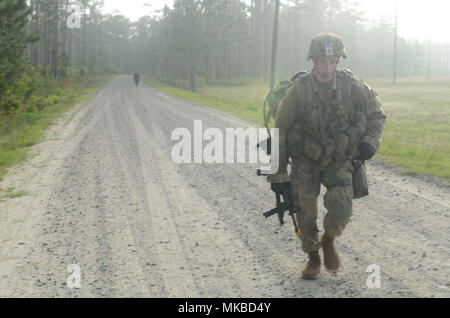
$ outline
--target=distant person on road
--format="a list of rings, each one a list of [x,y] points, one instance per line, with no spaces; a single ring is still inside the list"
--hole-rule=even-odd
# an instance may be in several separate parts
[[[136,85],[136,88],[139,84],[140,80],[140,74],[137,72],[135,72],[134,75],[134,81]]]
[[[332,33],[322,33],[315,36],[311,42],[307,60],[312,60],[313,69],[297,78],[279,104],[274,125],[279,129],[279,170],[274,174],[268,175],[267,179],[271,184],[271,189],[277,194],[290,191],[301,234],[302,248],[309,257],[306,267],[302,272],[302,277],[306,279],[316,279],[320,272],[321,262],[319,251],[322,247],[325,267],[329,270],[338,270],[340,262],[334,243],[335,238],[341,234],[352,216],[353,184],[353,176],[364,161],[372,158],[379,148],[386,117],[381,107],[381,102],[376,92],[350,71],[337,69],[340,58],[348,58],[341,37]],[[324,202],[327,212],[323,220],[324,233],[319,241],[317,222],[318,212],[318,198],[322,183],[326,188]],[[291,158],[291,173],[287,173],[288,158]],[[357,169],[355,163],[357,159],[360,164]]]

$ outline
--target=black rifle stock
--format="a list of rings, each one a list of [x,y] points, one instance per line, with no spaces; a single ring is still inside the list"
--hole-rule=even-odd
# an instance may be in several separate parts
[[[280,222],[280,226],[284,224],[284,215],[287,210],[292,219],[294,227],[295,232],[297,237],[301,237],[302,235],[301,231],[297,224],[295,217],[296,214],[294,210],[294,205],[288,190],[281,193],[276,193],[276,197],[277,207],[271,210],[264,213],[263,214],[266,218],[270,217],[275,214],[277,214]],[[281,202],[281,197],[283,198],[283,202]]]

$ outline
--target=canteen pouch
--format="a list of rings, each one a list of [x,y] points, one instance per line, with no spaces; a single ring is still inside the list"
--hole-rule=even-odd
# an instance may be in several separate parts
[[[353,198],[356,199],[362,198],[368,195],[368,193],[369,195],[367,178],[365,164],[366,163],[355,160],[353,162],[352,160],[353,172],[353,178],[352,182],[353,188]]]

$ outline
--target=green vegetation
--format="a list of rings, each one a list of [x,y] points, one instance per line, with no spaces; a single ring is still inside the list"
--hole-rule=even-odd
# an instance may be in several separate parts
[[[383,107],[388,117],[383,137],[383,141],[380,153],[377,156],[393,164],[398,164],[403,167],[402,172],[409,173],[423,173],[450,179],[450,106],[450,78],[446,77],[428,79],[420,78],[401,78],[395,86],[390,79],[369,79],[365,81],[378,92],[383,102]],[[193,93],[152,80],[145,79],[149,85],[175,96],[190,100],[229,112],[239,117],[257,124],[263,124],[261,108],[266,93],[268,89],[262,82],[255,82],[240,86],[220,85],[211,85],[200,87],[197,93]]]
[[[93,40],[91,35],[103,28],[98,25],[100,4],[93,1],[80,2],[85,11],[89,6],[91,14],[89,21],[85,16],[82,33],[83,37],[70,36],[72,30],[66,27],[68,9],[73,5],[67,1],[53,0],[49,1],[4,0],[0,2],[0,166],[0,180],[5,173],[6,168],[26,158],[28,147],[42,141],[45,131],[57,116],[85,98],[93,91],[111,79],[112,75],[98,75],[106,73],[110,74],[115,72],[107,66],[111,64],[101,46],[102,41]],[[91,24],[88,33],[86,29],[87,23]],[[20,192],[14,195],[24,195]],[[95,30],[92,25],[98,26]]]
[[[378,91],[383,101],[385,111],[388,117],[383,138],[380,157],[404,167],[403,172],[410,173],[424,173],[450,179],[450,90],[450,78],[446,77],[428,79],[418,78],[401,78],[397,85],[392,85],[390,81],[385,79],[376,79],[368,81],[372,87]]]
[[[13,187],[9,187],[11,188],[6,189],[2,195],[0,197],[0,202],[4,202],[4,199],[7,198],[15,198],[29,195],[29,192],[23,190],[15,191],[15,188]],[[1,192],[1,188],[0,190]]]
[[[88,79],[62,83],[53,80],[43,81],[36,93],[27,102],[23,102],[23,96],[18,95],[10,95],[9,98],[17,101],[17,107],[6,112],[0,113],[0,180],[4,175],[8,167],[25,159],[29,147],[43,140],[45,132],[56,117],[76,104],[87,100],[97,90],[111,80],[112,75],[104,75],[92,77]]]
[[[144,82],[150,86],[166,92],[171,95],[186,99],[231,113],[236,116],[249,121],[262,125],[264,124],[263,118],[261,114],[261,106],[264,100],[267,88],[262,81],[256,82],[255,80],[252,84],[240,85],[229,85],[225,84],[219,85],[207,85],[198,88],[197,92],[188,91],[181,88],[174,87],[150,78],[144,77]]]

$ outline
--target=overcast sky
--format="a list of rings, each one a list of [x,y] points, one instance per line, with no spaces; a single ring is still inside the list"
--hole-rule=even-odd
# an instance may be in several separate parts
[[[450,0],[349,0],[361,4],[361,9],[369,14],[370,17],[383,16],[393,22],[395,10],[395,3],[398,2],[398,30],[400,35],[412,38],[426,39],[429,35],[435,41],[446,42],[450,42]],[[105,12],[111,12],[117,10],[134,21],[140,17],[149,14],[153,15],[166,4],[172,7],[174,0],[105,0]]]

